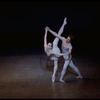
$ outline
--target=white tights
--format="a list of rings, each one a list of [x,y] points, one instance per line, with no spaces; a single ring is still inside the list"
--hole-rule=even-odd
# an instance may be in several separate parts
[[[61,73],[60,81],[63,82],[64,82],[63,79],[64,76],[66,72],[66,70],[68,66],[69,65],[72,69],[76,70],[75,71],[78,75],[77,79],[78,78],[82,78],[82,76],[77,67],[73,64],[72,59],[71,61],[69,60],[65,60],[65,61],[62,72]]]
[[[55,82],[55,77],[58,67],[58,61],[54,60],[54,69],[52,77],[52,82]]]

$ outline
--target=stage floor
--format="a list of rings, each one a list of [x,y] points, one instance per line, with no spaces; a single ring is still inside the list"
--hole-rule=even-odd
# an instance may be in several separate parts
[[[53,99],[57,98],[58,99],[65,99],[63,98],[70,99],[79,99],[77,98],[86,99],[91,98],[95,99],[100,98],[100,63],[95,60],[77,56],[73,57],[73,61],[76,66],[77,66],[84,78],[82,79],[78,79],[76,78],[76,74],[72,69],[68,67],[64,80],[67,82],[65,83],[60,83],[59,80],[61,69],[62,71],[63,61],[61,57],[59,61],[59,66],[58,73],[56,76],[56,82],[54,83],[53,84],[51,80],[53,68],[53,62],[49,60],[47,64],[47,56],[44,54],[34,54],[32,55],[23,55],[9,56],[0,56],[0,100],[2,97],[2,99],[6,98],[7,99],[13,99],[11,98],[18,99],[28,99],[49,99],[49,98]]]

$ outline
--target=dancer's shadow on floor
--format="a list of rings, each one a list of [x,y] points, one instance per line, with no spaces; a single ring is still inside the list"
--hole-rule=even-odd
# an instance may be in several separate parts
[[[76,82],[80,80],[80,81],[84,81],[95,80],[100,80],[100,78],[85,76],[83,74],[83,78],[81,79],[77,79],[76,76],[77,78],[77,73],[70,67],[68,65],[68,67],[64,76],[65,82],[67,83]],[[51,59],[45,56],[41,58],[40,61],[40,65],[42,69],[42,70],[51,72],[52,73],[53,73],[54,67],[54,61],[50,60]],[[62,69],[63,69],[64,60],[61,58],[59,58],[58,65],[57,75],[56,76],[60,74],[61,74]]]
[[[40,59],[40,66],[42,70],[52,72],[53,74],[54,68],[54,61],[50,60],[50,58],[45,56],[42,56]],[[62,69],[63,71],[64,59],[60,57],[58,61],[58,67],[57,74],[60,73],[61,73]],[[65,76],[65,77],[69,75],[67,74],[73,74],[76,78],[77,75],[75,71],[71,68],[70,69],[69,65],[64,76]]]
[[[50,60],[50,58],[45,56],[42,56],[40,59],[40,65],[42,69],[46,71],[53,72],[54,68],[54,61]],[[63,68],[64,63],[64,59],[60,57],[58,61],[58,68],[57,73],[61,72]],[[75,74],[76,76],[76,74],[73,70],[73,69],[68,66],[67,71],[66,69],[66,74],[71,73],[71,74]]]

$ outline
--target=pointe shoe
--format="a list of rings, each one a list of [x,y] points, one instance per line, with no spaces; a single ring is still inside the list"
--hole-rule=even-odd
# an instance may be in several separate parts
[[[67,24],[66,20],[67,18],[65,16],[64,21],[64,25],[66,25]]]
[[[61,79],[60,78],[60,82],[65,83],[65,81]]]
[[[80,74],[79,76],[75,77],[78,78],[82,79],[83,78]]]

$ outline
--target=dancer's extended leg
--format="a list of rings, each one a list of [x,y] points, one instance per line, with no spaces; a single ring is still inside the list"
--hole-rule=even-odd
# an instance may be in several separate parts
[[[74,68],[74,71],[79,75],[75,78],[81,78],[82,79],[83,78],[78,68],[74,65],[72,59],[69,64],[69,65],[73,70]]]
[[[63,33],[65,25],[68,23],[66,21],[67,19],[65,16],[64,21],[61,27],[58,32],[58,35],[61,35]],[[53,42],[53,45],[56,45],[57,47],[59,40],[57,37],[56,37]]]

